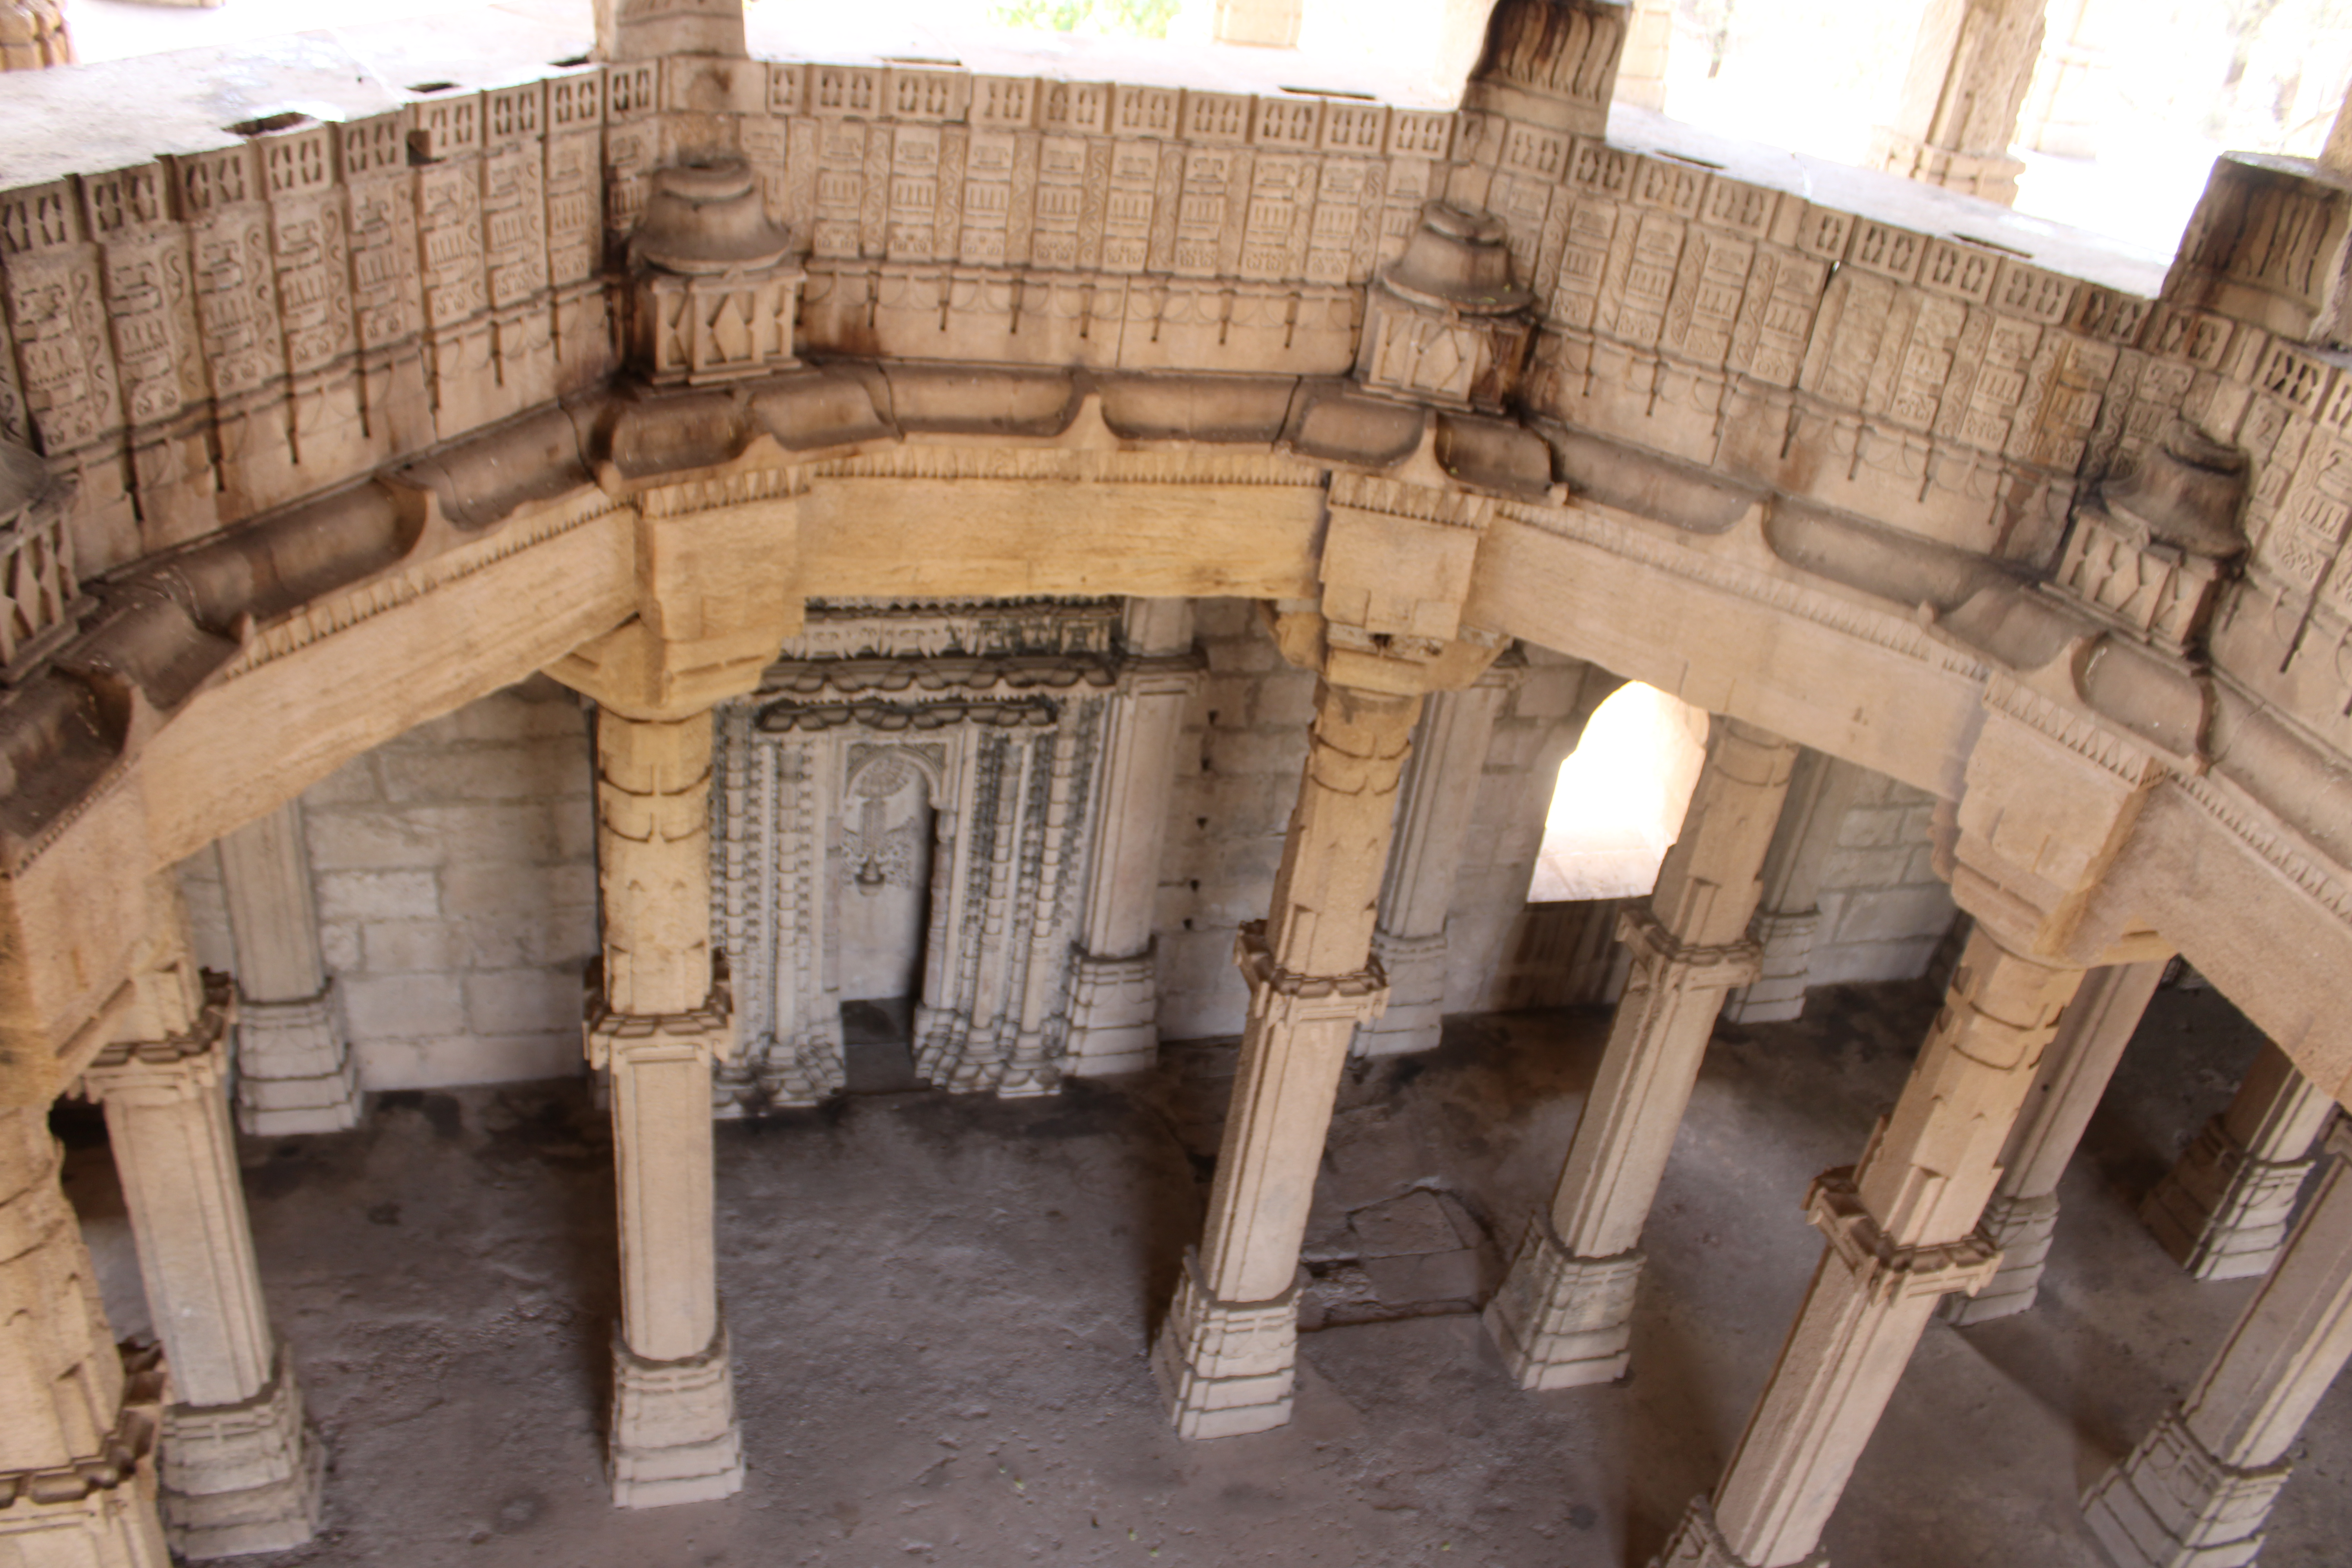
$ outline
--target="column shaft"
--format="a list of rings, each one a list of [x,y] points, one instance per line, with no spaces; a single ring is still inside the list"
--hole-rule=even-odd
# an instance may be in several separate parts
[[[2207,1125],[2143,1205],[2141,1216],[2168,1253],[2197,1279],[2213,1280],[2257,1277],[2267,1271],[2275,1258],[2304,1184],[2313,1167],[2310,1149],[2336,1109],[2274,1045],[2263,1046],[2228,1109]]]
[[[2347,1167],[2352,1139],[2338,1131],[2334,1160],[2316,1185],[2305,1215],[2204,1376],[2132,1454],[2090,1489],[2084,1502],[2092,1531],[2114,1561],[2129,1568],[2233,1568],[2255,1561],[2270,1510],[2292,1471],[2287,1452],[2352,1352],[2352,1173]]]
[[[2163,973],[2165,963],[2157,961],[2092,970],[2065,1010],[2004,1153],[2001,1178],[1981,1220],[1986,1237],[2002,1253],[1999,1271],[1975,1296],[1950,1294],[1941,1302],[1940,1316],[1959,1326],[2021,1313],[2034,1304],[2059,1211],[2056,1189]]]
[[[1615,100],[1655,111],[1664,110],[1666,76],[1675,33],[1675,0],[1633,0],[1615,89]]]
[[[1748,933],[1759,943],[1760,972],[1757,981],[1732,993],[1721,1016],[1733,1023],[1787,1021],[1801,1016],[1821,918],[1819,900],[1822,870],[1837,845],[1839,831],[1864,771],[1858,765],[1801,748],[1793,767],[1786,801],[1764,863],[1761,897]]]
[[[1811,1221],[1828,1236],[1829,1247],[1772,1373],[1713,1499],[1697,1501],[1657,1563],[1700,1563],[1714,1568],[1779,1568],[1818,1562],[1818,1539],[1941,1293],[1979,1288],[1999,1261],[1974,1226],[2000,1173],[1997,1161],[2080,971],[2053,969],[2005,952],[1981,925],[1971,938],[1939,1016],[1891,1116],[1880,1125],[1854,1172],[1833,1171],[1816,1182],[1808,1201]]]
[[[1681,836],[1664,864],[1649,910],[1623,916],[1619,933],[1634,955],[1631,977],[1549,1215],[1535,1220],[1485,1320],[1523,1387],[1549,1388],[1610,1381],[1625,1371],[1633,1300],[1643,1260],[1636,1248],[1723,997],[1756,974],[1756,948],[1741,937],[1755,909],[1761,865],[1787,791],[1796,748],[1737,721],[1718,720]]]
[[[1916,180],[2005,204],[2013,202],[2021,164],[2009,155],[2045,31],[2046,0],[1932,0],[1926,11],[1894,125],[1877,130],[1868,163]]]
[[[127,1368],[104,1318],[95,1277],[76,1221],[59,1186],[59,1153],[42,1108],[0,1106],[0,1552],[27,1568],[168,1568],[169,1559],[155,1504],[154,1452],[165,1379],[151,1354]]]
[[[349,1052],[339,1002],[324,963],[299,801],[296,800],[223,837],[218,847],[239,990],[236,1031],[238,1121],[247,1131],[262,1135],[341,1131],[357,1123],[362,1097]]]
[[[1395,1055],[1433,1047],[1439,1043],[1448,973],[1447,927],[1459,865],[1475,813],[1495,725],[1508,693],[1512,672],[1497,666],[1467,689],[1435,693],[1429,699],[1401,785],[1394,841],[1384,878],[1373,945],[1391,989],[1387,1011],[1358,1031],[1357,1047],[1366,1056]]]
[[[1094,812],[1094,849],[1082,945],[1073,965],[1066,1070],[1080,1077],[1139,1070],[1150,1067],[1157,1056],[1157,984],[1152,940],[1164,841],[1184,717],[1198,680],[1190,602],[1182,599],[1130,600],[1125,626],[1130,652],[1136,656],[1126,673],[1126,688],[1111,704],[1099,803]]]
[[[616,1504],[636,1508],[726,1497],[740,1488],[741,1460],[727,1342],[717,1293],[710,1096],[712,1063],[730,1052],[731,1011],[710,942],[709,822],[712,721],[709,709],[679,718],[638,719],[606,707],[597,718],[600,885],[603,892],[603,953],[586,1032],[591,1064],[610,1071],[624,1315],[616,1336],[611,1476]]]
[[[1395,795],[1423,700],[1321,684],[1309,752],[1265,927],[1244,927],[1235,953],[1253,996],[1202,1245],[1191,1257],[1153,1356],[1181,1434],[1213,1437],[1278,1426],[1289,1417],[1296,1331],[1293,1280],[1340,1070],[1356,1022],[1378,1012],[1386,988],[1370,952],[1377,894],[1391,832]]]

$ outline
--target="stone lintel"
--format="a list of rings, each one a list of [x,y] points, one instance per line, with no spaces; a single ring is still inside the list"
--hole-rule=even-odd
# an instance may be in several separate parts
[[[1832,1251],[1863,1285],[1869,1299],[1881,1303],[1958,1291],[1973,1294],[1995,1275],[2001,1254],[1980,1230],[1951,1244],[1900,1247],[1889,1242],[1859,1194],[1853,1167],[1843,1167],[1817,1177],[1807,1193],[1808,1221],[1823,1233]]]
[[[1177,1433],[1186,1438],[1213,1438],[1268,1430],[1287,1424],[1293,1408],[1297,1331],[1297,1284],[1269,1301],[1235,1303],[1215,1300],[1201,1279],[1197,1249],[1188,1249],[1176,1294],[1152,1350],[1151,1363]]]
[[[1286,1029],[1310,1023],[1344,1021],[1359,1025],[1381,1016],[1390,993],[1386,975],[1378,959],[1372,957],[1362,970],[1338,976],[1304,975],[1279,968],[1267,943],[1265,921],[1248,921],[1242,925],[1237,934],[1234,959],[1249,988],[1251,1016],[1266,1018],[1272,1027]]]
[[[1632,1311],[1645,1256],[1639,1249],[1604,1259],[1572,1257],[1545,1215],[1536,1215],[1503,1282],[1482,1319],[1521,1388],[1543,1390],[1611,1383],[1622,1376],[1628,1365]]]
[[[1615,935],[1627,947],[1635,963],[1649,966],[1657,976],[1655,985],[1685,991],[1733,989],[1754,982],[1762,973],[1763,947],[1749,938],[1718,947],[1685,946],[1649,910],[1636,905],[1621,911]]]
[[[1703,1496],[1693,1500],[1673,1535],[1651,1563],[1650,1568],[1765,1568],[1740,1556],[1725,1538],[1716,1520],[1711,1500]],[[1785,1568],[1827,1568],[1827,1553],[1817,1550]]]
[[[744,1479],[740,1436],[732,1397],[731,1367],[727,1331],[722,1321],[709,1347],[694,1356],[669,1362],[650,1361],[633,1353],[616,1330],[613,1343],[615,1375],[609,1467],[614,1505],[629,1509],[719,1500],[738,1492]]]
[[[2231,1467],[2209,1452],[2187,1426],[2178,1405],[2173,1407],[2126,1460],[2106,1473],[2085,1495],[2083,1505],[2090,1532],[2118,1568],[2241,1568],[2254,1562],[2263,1542],[2263,1524],[2293,1467],[2287,1462],[2249,1470]]]
[[[162,1509],[171,1546],[183,1557],[198,1560],[292,1549],[312,1539],[319,1527],[326,1450],[307,1424],[297,1378],[280,1346],[270,1381],[249,1400],[221,1406],[171,1405],[163,1414],[161,1471]]]

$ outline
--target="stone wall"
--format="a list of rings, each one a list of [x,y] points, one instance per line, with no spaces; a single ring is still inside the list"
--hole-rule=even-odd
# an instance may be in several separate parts
[[[538,678],[425,724],[352,762],[306,793],[302,802],[327,963],[337,983],[363,1087],[380,1089],[559,1076],[580,1072],[582,971],[597,948],[588,715],[572,693]],[[208,849],[182,866],[202,963],[233,967],[216,855]]]
[[[1923,973],[1957,913],[1948,888],[1930,868],[1933,797],[1874,772],[1864,770],[1823,864],[1818,902],[1820,920],[1811,951],[1809,985],[1914,978]]]

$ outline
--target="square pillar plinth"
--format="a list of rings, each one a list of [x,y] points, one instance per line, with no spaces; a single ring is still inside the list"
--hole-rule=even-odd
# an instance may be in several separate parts
[[[331,982],[316,996],[289,1001],[239,1000],[236,1027],[238,1074],[236,1091],[237,1125],[247,1134],[268,1137],[345,1131],[358,1124],[362,1099],[355,1065],[345,1046],[337,996]]]
[[[160,1469],[162,1509],[170,1545],[183,1558],[200,1560],[288,1550],[311,1541],[320,1525],[325,1449],[308,1426],[296,1378],[281,1350],[274,1376],[254,1398],[233,1405],[167,1407],[163,1417]]]
[[[2117,1568],[2238,1568],[2255,1562],[2263,1542],[2263,1524],[2293,1467],[2284,1462],[2255,1469],[2237,1469],[2211,1455],[2186,1427],[2177,1408],[2168,1414],[2125,1462],[2109,1472],[2084,1496],[2084,1508],[2090,1532]]]
[[[1945,1297],[1938,1312],[1945,1321],[1962,1327],[2023,1313],[2034,1305],[2053,1241],[2060,1205],[2053,1194],[2014,1198],[1995,1197],[1987,1206],[1979,1227],[1988,1242],[2000,1253],[1999,1268],[1974,1296],[1958,1292]]]
[[[1081,952],[1074,956],[1071,981],[1070,1017],[1064,1069],[1068,1075],[1091,1077],[1147,1070],[1156,1064],[1158,1047],[1156,959],[1149,951],[1130,958],[1106,958]]]
[[[1652,1560],[1651,1568],[1765,1568],[1740,1556],[1728,1543],[1717,1521],[1710,1500],[1703,1497],[1694,1500],[1664,1548]],[[1815,1551],[1787,1568],[1827,1568],[1828,1559],[1824,1552]]]
[[[1232,1304],[1212,1299],[1200,1279],[1197,1250],[1188,1249],[1182,1279],[1152,1352],[1152,1367],[1178,1434],[1188,1438],[1215,1438],[1265,1431],[1287,1424],[1292,1412],[1297,1335],[1297,1287],[1270,1301]]]
[[[2257,1278],[2268,1272],[2285,1240],[2298,1196],[2315,1163],[2311,1159],[2266,1160],[2243,1147],[2218,1117],[2210,1122],[2142,1205],[2141,1217],[2167,1252],[2193,1277],[2207,1281]]]
[[[743,1476],[740,1432],[733,1401],[728,1339],[723,1325],[708,1350],[696,1356],[675,1362],[650,1362],[631,1352],[616,1332],[614,1342],[614,1380],[610,1470],[614,1504],[626,1508],[650,1508],[722,1499],[740,1490]]]
[[[1547,1390],[1610,1383],[1622,1376],[1628,1365],[1632,1311],[1644,1258],[1638,1250],[1606,1258],[1580,1258],[1570,1255],[1541,1215],[1534,1219],[1503,1283],[1485,1311],[1484,1322],[1521,1388]]]

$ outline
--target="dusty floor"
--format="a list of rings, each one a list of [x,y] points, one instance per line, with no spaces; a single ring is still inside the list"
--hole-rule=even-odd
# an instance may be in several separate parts
[[[924,1563],[1641,1564],[1689,1497],[1712,1482],[1778,1346],[1820,1249],[1797,1205],[1809,1177],[1857,1153],[1873,1116],[1895,1096],[1935,1000],[1924,985],[1822,991],[1801,1024],[1719,1031],[1653,1222],[1633,1378],[1622,1386],[1529,1396],[1510,1386],[1468,1310],[1556,1173],[1606,1029],[1601,1012],[1458,1020],[1437,1053],[1369,1068],[1345,1089],[1307,1257],[1316,1274],[1295,1425],[1263,1436],[1188,1446],[1165,1428],[1144,1359],[1146,1333],[1198,1223],[1231,1050],[1177,1047],[1162,1074],[1018,1104],[910,1092],[719,1129],[720,1261],[751,1475],[734,1500],[632,1515],[606,1507],[598,1462],[614,1289],[609,1141],[580,1083],[382,1096],[354,1133],[247,1144],[245,1171],[268,1292],[332,1451],[326,1536],[303,1551],[251,1563],[697,1568]],[[2190,1283],[2136,1226],[2129,1207],[2234,1083],[2254,1038],[2210,993],[2161,993],[2067,1183],[2056,1258],[2035,1313],[1964,1331],[1932,1327],[1826,1540],[1845,1568],[2092,1567],[2073,1500],[2199,1371],[2252,1285]],[[2352,1389],[2324,1403],[2276,1516],[2265,1568],[2342,1563],[2352,1524]],[[87,1215],[119,1330],[144,1321],[100,1127],[68,1117],[71,1185]]]

